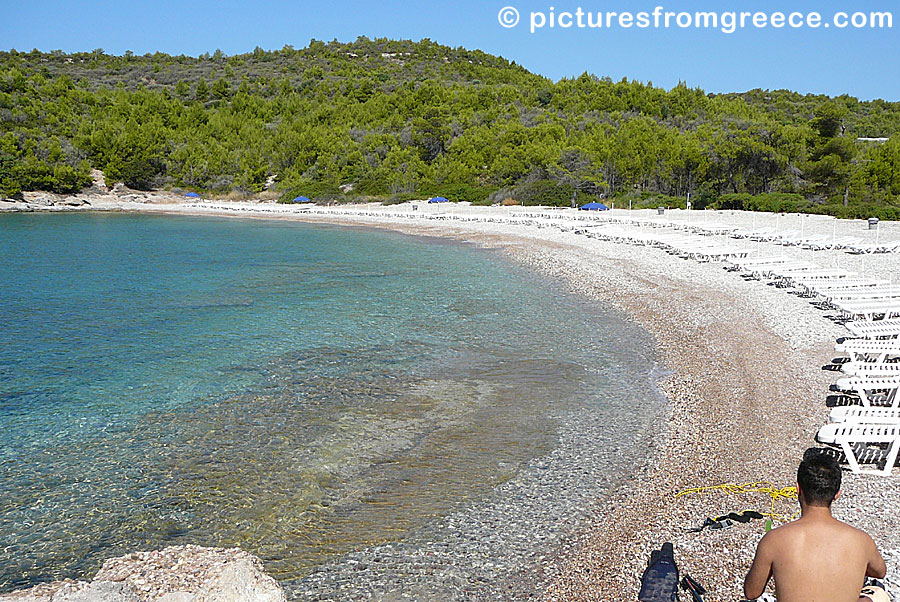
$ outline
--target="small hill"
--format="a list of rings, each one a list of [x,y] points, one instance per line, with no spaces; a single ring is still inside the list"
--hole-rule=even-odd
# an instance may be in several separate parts
[[[481,202],[513,198],[521,202],[563,204],[605,196],[646,204],[682,205],[689,193],[697,206],[722,206],[867,215],[875,211],[888,219],[897,211],[900,180],[900,103],[760,90],[717,96],[682,84],[670,90],[635,81],[616,81],[588,74],[553,82],[499,56],[434,43],[361,38],[351,43],[311,41],[310,46],[227,56],[220,51],[196,57],[157,54],[114,56],[99,50],[87,53],[0,51],[0,193],[11,195],[20,190],[72,191],[89,184],[91,167],[134,188],[190,189],[226,195],[256,195],[265,189],[286,199],[301,194],[328,200],[401,199],[438,194],[454,199]],[[860,141],[856,138],[891,138],[885,143]]]

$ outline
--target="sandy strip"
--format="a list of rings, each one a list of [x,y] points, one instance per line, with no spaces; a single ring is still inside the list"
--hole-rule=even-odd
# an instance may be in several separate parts
[[[599,241],[552,228],[464,221],[467,215],[486,215],[491,209],[455,208],[446,220],[396,218],[397,209],[338,210],[326,215],[292,212],[277,215],[261,211],[261,205],[238,203],[209,208],[186,205],[120,205],[125,210],[201,215],[221,215],[382,227],[411,234],[451,237],[502,250],[525,265],[567,282],[574,291],[619,308],[654,335],[662,358],[674,374],[660,384],[672,402],[668,431],[661,434],[643,469],[610,499],[598,500],[595,517],[544,572],[552,578],[542,597],[547,600],[636,600],[640,575],[652,550],[665,541],[674,542],[678,564],[710,590],[706,600],[741,600],[741,583],[763,529],[759,520],[723,531],[684,532],[707,517],[751,508],[766,512],[771,505],[766,494],[673,496],[685,488],[732,482],[769,481],[778,487],[793,486],[797,462],[806,448],[814,446],[813,433],[827,419],[826,394],[838,375],[821,369],[834,355],[833,340],[847,332],[803,299],[757,281],[748,281],[714,263],[702,264],[672,256],[659,249]],[[900,569],[900,477],[886,478],[844,473],[845,494],[836,505],[836,514],[871,533],[889,562],[888,584],[896,598],[900,593],[894,585]],[[817,252],[753,243],[760,253],[796,255],[824,266],[868,271],[900,282],[898,255],[862,257],[827,251]],[[837,229],[855,231],[861,223],[814,219],[802,224],[808,230],[836,236]],[[704,215],[702,219],[742,225],[768,217],[730,212],[726,215]],[[779,503],[777,511],[794,512],[794,503]],[[900,234],[891,224],[886,234]]]

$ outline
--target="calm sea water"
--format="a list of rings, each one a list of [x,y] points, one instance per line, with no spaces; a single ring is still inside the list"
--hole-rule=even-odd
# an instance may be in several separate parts
[[[261,557],[279,579],[295,579],[343,553],[381,542],[400,540],[462,504],[473,503],[556,445],[557,420],[566,413],[598,407],[604,416],[653,414],[650,339],[617,315],[571,296],[553,283],[518,268],[494,252],[391,233],[275,222],[126,215],[0,215],[0,570],[0,592],[62,577],[88,577],[104,559],[132,551],[186,543],[243,547]]]

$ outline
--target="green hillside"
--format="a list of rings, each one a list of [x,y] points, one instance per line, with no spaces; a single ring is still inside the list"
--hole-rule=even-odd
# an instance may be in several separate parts
[[[302,50],[261,51],[229,57],[220,52],[195,58],[162,54],[111,56],[99,50],[89,53],[0,52],[0,192],[10,196],[21,190],[74,191],[88,184],[90,167],[103,170],[108,179],[137,188],[192,189],[210,194],[255,195],[274,177],[273,191],[287,200],[300,193],[323,200],[402,199],[439,194],[457,200],[563,204],[601,196],[642,206],[683,204],[689,192],[697,206],[826,212],[846,216],[900,217],[900,104],[759,90],[739,94],[713,95],[680,85],[669,91],[646,84],[584,75],[554,83],[500,57],[434,43],[360,39],[350,44],[314,42]],[[857,141],[858,137],[891,138],[887,143]]]

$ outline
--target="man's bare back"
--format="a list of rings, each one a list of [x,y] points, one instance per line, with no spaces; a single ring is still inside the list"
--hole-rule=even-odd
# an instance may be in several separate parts
[[[755,559],[745,583],[745,596],[755,598],[762,594],[769,577],[774,577],[778,602],[857,602],[865,576],[884,578],[886,568],[873,540],[865,533],[833,518],[828,507],[808,507],[800,519],[769,532],[760,542]]]
[[[866,577],[885,578],[886,566],[873,540],[869,535],[834,518],[831,513],[831,505],[840,495],[841,469],[835,460],[828,455],[808,452],[798,468],[798,498],[801,510],[799,519],[767,533],[759,543],[753,563],[744,581],[744,595],[751,600],[762,595],[770,578],[774,578],[778,602],[857,602]]]

